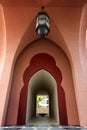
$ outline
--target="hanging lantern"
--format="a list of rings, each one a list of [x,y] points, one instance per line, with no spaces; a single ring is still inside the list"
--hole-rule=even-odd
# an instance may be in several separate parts
[[[42,11],[43,12],[39,12],[36,19],[36,33],[41,36],[43,37],[47,35],[49,33],[50,29],[49,21],[49,17],[47,13]]]

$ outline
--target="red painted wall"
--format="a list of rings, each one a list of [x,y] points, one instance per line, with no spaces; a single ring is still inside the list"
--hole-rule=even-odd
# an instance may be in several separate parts
[[[57,82],[58,97],[58,101],[59,115],[60,125],[67,125],[67,112],[66,107],[65,94],[63,88],[61,86],[62,76],[60,71],[56,65],[55,61],[50,55],[43,53],[39,53],[41,54],[38,54],[32,58],[30,64],[26,70],[25,70],[23,78],[24,80],[24,86],[21,91],[20,96],[19,107],[18,116],[18,120],[17,125],[25,125],[26,113],[26,106],[27,98],[28,86],[29,80],[33,75],[33,74],[42,69],[44,69],[51,73],[54,77]]]

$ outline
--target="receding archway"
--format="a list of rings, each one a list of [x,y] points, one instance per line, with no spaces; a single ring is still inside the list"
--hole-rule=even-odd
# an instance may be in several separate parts
[[[43,69],[39,71],[34,74],[31,78],[29,82],[27,102],[27,106],[26,119],[26,125],[31,125],[31,124],[35,125],[35,124],[39,125],[44,124],[42,125],[46,124],[45,125],[47,124],[51,125],[51,124],[53,125],[60,124],[59,121],[58,103],[57,87],[57,85],[56,81],[50,73],[45,70],[43,70]],[[49,113],[49,117],[47,117],[46,116],[45,121],[44,123],[44,118],[42,117],[43,118],[39,117],[40,118],[36,117],[36,98],[35,98],[38,92],[43,93],[44,91],[49,93],[49,98],[50,102],[49,111],[50,111]]]

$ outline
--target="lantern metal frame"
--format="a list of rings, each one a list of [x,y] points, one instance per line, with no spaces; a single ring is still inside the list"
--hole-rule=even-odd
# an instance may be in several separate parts
[[[39,12],[36,18],[36,29],[35,30],[37,34],[43,37],[47,35],[50,31],[50,22],[49,24],[50,20],[49,22],[49,17],[47,13],[42,11],[43,12]]]

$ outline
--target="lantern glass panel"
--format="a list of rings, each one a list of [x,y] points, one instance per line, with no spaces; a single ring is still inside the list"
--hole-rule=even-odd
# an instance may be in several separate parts
[[[46,20],[44,18],[43,20],[39,20],[39,24],[41,24],[41,25],[46,23]]]
[[[44,36],[48,34],[50,30],[49,27],[49,19],[48,15],[44,12],[40,12],[37,17],[36,22],[36,30],[37,34],[41,35],[39,36]]]

